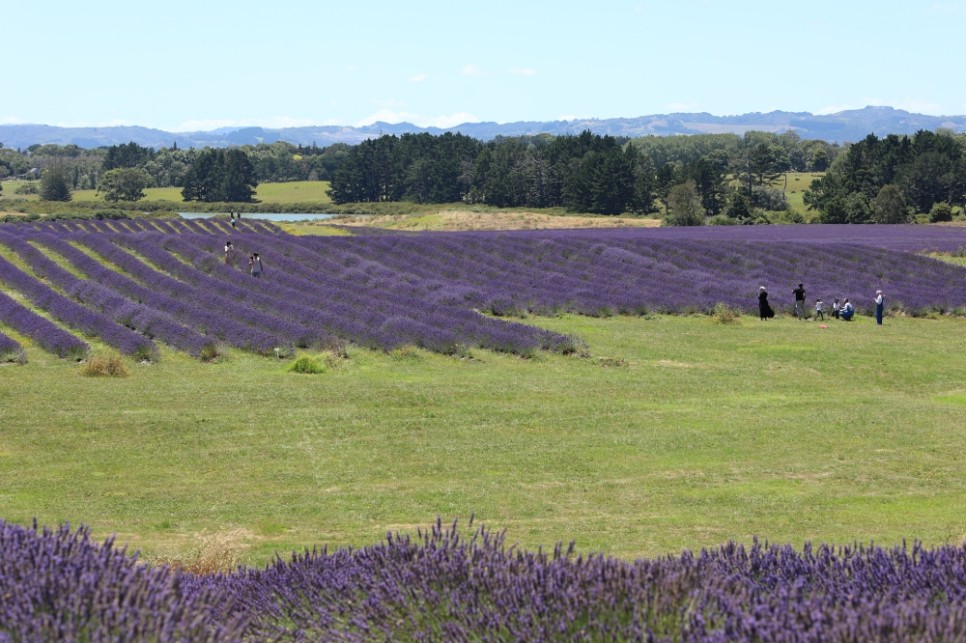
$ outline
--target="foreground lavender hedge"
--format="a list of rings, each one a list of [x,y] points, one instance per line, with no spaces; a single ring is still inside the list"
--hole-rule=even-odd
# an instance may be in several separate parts
[[[966,549],[958,547],[805,547],[802,551],[755,542],[750,548],[732,544],[702,553],[630,562],[601,556],[579,557],[558,547],[552,552],[527,552],[505,546],[503,536],[479,528],[466,539],[454,526],[437,525],[412,537],[390,536],[384,544],[353,550],[305,552],[261,569],[240,569],[230,574],[200,576],[141,565],[108,543],[93,545],[86,530],[39,531],[0,523],[0,640],[448,640],[517,640],[858,641],[963,640],[966,636]]]
[[[209,641],[238,639],[244,625],[231,615],[215,590],[197,589],[189,593],[183,590],[184,577],[170,570],[145,566],[107,540],[102,546],[92,542],[86,528],[72,532],[67,525],[55,531],[23,528],[0,521],[0,641]]]

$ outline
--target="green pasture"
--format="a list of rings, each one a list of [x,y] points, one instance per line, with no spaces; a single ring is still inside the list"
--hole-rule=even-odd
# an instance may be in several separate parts
[[[627,557],[652,556],[761,537],[774,542],[897,543],[903,539],[960,544],[966,535],[966,320],[890,318],[879,328],[868,318],[822,324],[783,318],[763,323],[745,316],[736,324],[720,324],[705,316],[601,319],[567,316],[526,321],[585,339],[587,356],[542,355],[529,359],[482,351],[460,359],[409,349],[388,353],[350,347],[348,359],[311,352],[326,369],[321,375],[289,372],[292,361],[233,352],[209,364],[166,350],[157,364],[127,363],[128,378],[81,377],[79,365],[51,357],[25,341],[29,363],[0,365],[0,519],[23,524],[88,524],[100,538],[112,533],[150,558],[190,556],[205,535],[227,534],[251,564],[312,545],[360,546],[380,541],[387,531],[413,532],[437,519],[470,518],[508,532],[508,541],[530,549],[573,540],[579,550]]]
[[[268,203],[290,204],[305,203],[332,204],[332,202],[327,192],[330,187],[329,181],[296,181],[284,183],[263,183],[256,187],[256,198],[260,201]]]
[[[822,177],[824,173],[810,172],[791,172],[785,177],[779,180],[780,185],[776,184],[776,187],[783,187],[789,206],[791,210],[800,214],[808,221],[817,216],[817,213],[808,210],[804,203],[804,192],[810,188],[813,181]]]
[[[266,203],[288,204],[307,203],[330,204],[331,200],[326,193],[330,186],[329,181],[295,181],[283,183],[264,183],[257,186],[255,197],[258,201]],[[177,203],[183,203],[180,187],[166,187],[164,188],[146,188],[144,201],[165,201]],[[99,201],[104,202],[103,194],[92,190],[78,190],[73,193],[73,200],[80,201]],[[184,203],[185,208],[189,208],[191,203]]]

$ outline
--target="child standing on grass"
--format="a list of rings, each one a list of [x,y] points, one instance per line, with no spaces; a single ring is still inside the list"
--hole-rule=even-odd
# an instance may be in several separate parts
[[[838,298],[835,298],[832,307],[832,316],[838,320],[840,312],[840,307]]]
[[[815,309],[816,313],[816,317],[824,322],[824,303],[822,299],[817,299],[816,302]]]

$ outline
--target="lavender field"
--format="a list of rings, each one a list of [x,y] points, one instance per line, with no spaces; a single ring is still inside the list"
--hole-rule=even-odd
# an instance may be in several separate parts
[[[733,544],[674,556],[629,562],[603,556],[582,557],[560,546],[550,552],[518,550],[506,544],[503,534],[480,529],[467,532],[440,523],[414,535],[390,534],[384,544],[355,549],[305,551],[261,568],[240,568],[230,573],[199,576],[167,567],[147,567],[109,541],[98,545],[86,530],[23,528],[0,521],[0,641],[82,640],[285,641],[370,641],[375,640],[520,641],[954,641],[966,638],[966,548],[949,546],[927,549],[915,544],[891,548],[806,546],[800,550],[757,542],[748,547]]]
[[[962,543],[962,353],[956,351],[962,319],[888,320],[883,334],[838,322],[843,333],[795,322],[758,323],[756,291],[764,283],[780,313],[790,313],[791,289],[801,280],[813,296],[854,298],[865,315],[875,288],[885,290],[890,315],[966,316],[966,269],[923,256],[966,248],[966,228],[823,226],[646,230],[393,234],[304,239],[251,220],[235,231],[223,223],[147,220],[0,225],[0,360],[21,362],[36,350],[58,356],[0,368],[0,467],[6,483],[0,493],[0,641],[91,640],[516,640],[855,641],[963,640],[966,636],[966,550]],[[247,529],[258,551],[232,572],[198,575],[160,564],[159,547],[219,524]],[[319,378],[293,375],[259,356],[350,343],[367,348]],[[78,377],[72,361],[104,344],[127,356],[133,376],[109,381]],[[537,315],[706,314],[719,302],[753,314],[754,321],[735,328],[693,317],[532,319]],[[435,516],[474,513],[509,533],[439,524],[417,532]],[[461,360],[414,351],[382,352],[410,344],[446,355],[479,348],[498,352]],[[91,534],[113,534],[154,556],[152,564]],[[68,516],[94,529],[24,527],[32,515],[53,526]],[[586,350],[580,334],[607,359],[576,359],[549,354]],[[255,251],[264,258],[265,274],[249,276],[243,258]],[[224,264],[222,250],[229,235],[240,254],[234,267]],[[303,543],[338,543],[333,550],[302,551]],[[575,545],[540,550],[539,544],[574,538]],[[841,543],[904,542],[888,548]],[[754,533],[796,546],[753,541]],[[208,364],[225,346],[239,350]]]
[[[758,286],[765,285],[778,312],[790,312],[793,286],[804,283],[811,299],[851,298],[860,314],[870,312],[873,292],[883,289],[890,315],[966,314],[966,269],[923,256],[925,251],[956,252],[966,249],[966,228],[926,226],[799,226],[390,234],[369,233],[353,237],[294,237],[259,221],[245,221],[238,230],[218,221],[142,220],[10,224],[0,227],[0,279],[7,294],[0,301],[0,333],[6,326],[61,357],[84,355],[86,338],[95,337],[122,353],[140,360],[155,359],[159,342],[200,357],[215,355],[221,345],[267,354],[348,342],[385,351],[409,344],[449,355],[476,348],[528,355],[541,349],[566,353],[580,349],[580,339],[539,329],[525,323],[524,316],[569,313],[597,316],[661,313],[709,313],[718,303],[750,313],[756,310]],[[260,280],[248,275],[246,258],[257,251],[266,267]],[[18,354],[14,339],[0,334],[0,355]],[[230,237],[238,254],[233,266],[223,261],[223,246]]]

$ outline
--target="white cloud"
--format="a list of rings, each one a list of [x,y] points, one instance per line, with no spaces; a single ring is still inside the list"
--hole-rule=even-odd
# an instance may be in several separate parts
[[[253,121],[232,119],[191,119],[183,122],[172,127],[172,131],[177,132],[208,131],[224,127],[245,127],[254,125]]]
[[[532,77],[537,75],[536,69],[530,68],[515,68],[510,70],[510,74],[522,76]]]
[[[924,99],[912,98],[908,98],[895,101],[890,105],[893,107],[915,113],[931,115],[942,115],[946,114],[941,105]]]
[[[698,103],[694,102],[678,101],[674,101],[665,105],[665,109],[670,113],[694,113],[702,111]]]
[[[264,119],[257,118],[237,119],[197,119],[185,121],[171,128],[173,132],[208,131],[221,128],[236,127],[260,127],[272,129],[318,125],[317,121],[310,119],[285,116],[277,116]]]
[[[448,128],[468,122],[480,122],[479,118],[467,112],[459,112],[447,115],[429,116],[410,112],[381,109],[370,116],[357,122],[356,126],[370,125],[376,122],[382,122],[394,124],[406,122],[422,127],[429,127]]]
[[[852,103],[847,103],[827,105],[816,110],[812,113],[816,115],[831,115],[843,111],[860,109],[870,104],[867,102],[862,104]]]
[[[918,114],[933,115],[945,115],[942,105],[924,99],[907,97],[898,99],[865,98],[854,102],[825,106],[812,113],[819,115],[826,115],[833,114],[843,111],[863,109],[868,106],[886,106]]]
[[[934,3],[929,6],[929,13],[941,16],[961,16],[966,15],[966,2],[960,1],[949,1],[945,2],[938,2]]]
[[[409,81],[414,83],[418,83],[426,81],[429,77],[429,75],[425,73],[417,73],[409,77]]]
[[[49,125],[54,127],[75,128],[95,128],[118,127],[137,126],[152,127],[143,123],[134,121],[127,119],[118,119],[87,121],[55,121],[51,122],[40,120],[29,120],[14,116],[0,116],[0,125],[41,124]]]
[[[465,76],[480,77],[488,75],[483,69],[474,64],[468,64],[463,66],[460,73]]]

